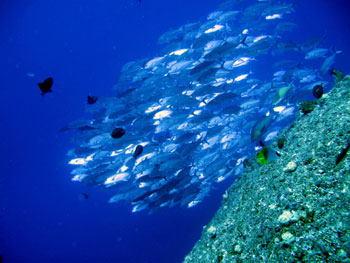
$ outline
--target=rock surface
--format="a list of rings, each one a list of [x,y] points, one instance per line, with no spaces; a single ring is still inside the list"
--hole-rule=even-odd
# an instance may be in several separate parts
[[[201,238],[184,260],[185,263],[196,262],[338,262],[350,262],[350,152],[337,166],[335,162],[337,157],[346,146],[350,135],[350,76],[346,76],[343,81],[339,81],[327,95],[317,101],[315,108],[307,114],[299,113],[294,123],[281,132],[270,146],[282,154],[279,159],[268,165],[261,165],[254,159],[249,160],[244,173],[227,191],[221,207],[211,221],[204,229]],[[283,148],[279,149],[276,144],[280,138],[286,139]]]

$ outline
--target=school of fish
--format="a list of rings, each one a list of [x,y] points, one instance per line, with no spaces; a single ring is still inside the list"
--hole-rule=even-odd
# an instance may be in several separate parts
[[[332,69],[337,53],[320,46],[324,37],[313,37],[300,44],[294,43],[292,31],[299,26],[293,22],[294,5],[284,1],[230,0],[223,3],[203,21],[187,24],[163,34],[159,39],[162,50],[157,57],[130,62],[124,66],[116,87],[118,94],[114,97],[97,98],[87,105],[87,111],[92,114],[92,119],[75,121],[65,128],[76,131],[71,139],[78,145],[69,151],[70,164],[74,166],[72,180],[107,189],[112,194],[108,202],[129,201],[134,212],[146,209],[153,211],[166,206],[170,207],[176,205],[191,207],[202,201],[216,182],[239,176],[244,168],[244,160],[250,157],[260,149],[262,144],[268,144],[282,128],[293,121],[298,104],[312,94],[313,87],[317,85],[327,86],[327,72]]]

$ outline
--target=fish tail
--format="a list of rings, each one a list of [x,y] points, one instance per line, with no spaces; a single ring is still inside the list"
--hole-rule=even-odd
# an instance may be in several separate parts
[[[245,42],[247,38],[247,36],[246,36],[241,40],[240,44],[244,45],[244,46],[248,47],[248,46]]]

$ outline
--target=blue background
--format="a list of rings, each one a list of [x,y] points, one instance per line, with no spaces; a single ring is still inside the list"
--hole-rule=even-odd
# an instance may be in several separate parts
[[[66,152],[74,146],[69,140],[70,134],[58,132],[60,128],[74,120],[83,118],[87,95],[114,96],[112,86],[117,82],[120,69],[128,61],[157,55],[157,40],[160,35],[170,29],[205,18],[222,1],[214,0],[178,0],[174,1],[154,0],[103,0],[99,1],[85,0],[0,0],[0,132],[0,253],[6,262],[164,262],[180,262],[199,238],[203,226],[207,224],[220,204],[221,196],[231,181],[220,183],[204,202],[191,209],[170,208],[150,215],[145,212],[132,214],[129,204],[107,204],[108,193],[71,181],[70,169]],[[293,39],[303,41],[310,37],[328,35],[322,46],[344,51],[337,58],[337,68],[350,73],[350,32],[349,3],[345,0],[306,0],[297,2],[294,21],[299,25]],[[54,78],[53,93],[41,96],[37,84],[50,75]],[[89,193],[89,200],[83,200],[79,197],[82,192]]]

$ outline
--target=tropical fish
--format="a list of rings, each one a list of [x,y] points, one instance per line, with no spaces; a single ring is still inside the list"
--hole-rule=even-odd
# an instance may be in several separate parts
[[[81,193],[79,197],[81,200],[87,200],[89,198],[88,194],[84,193]]]
[[[255,141],[261,137],[267,130],[273,121],[273,115],[271,114],[269,114],[256,122],[256,123],[252,129],[251,132],[251,140],[252,142]]]
[[[324,90],[323,86],[321,85],[316,85],[313,89],[312,94],[313,92],[314,97],[318,98],[318,99],[322,97]]]
[[[121,128],[116,128],[112,131],[111,136],[111,137],[117,139],[117,138],[121,138],[125,133],[125,129]]]
[[[45,94],[49,92],[53,92],[52,91],[53,78],[51,77],[50,77],[46,79],[41,83],[39,83],[37,84],[41,91],[41,95],[43,96]]]
[[[135,158],[142,154],[143,150],[143,146],[141,145],[137,145],[134,151],[133,156]]]
[[[294,88],[294,85],[292,83],[287,86],[280,88],[276,94],[273,99],[272,105],[274,106],[278,105],[281,101],[285,99],[289,91],[293,88]]]
[[[256,154],[258,162],[265,165],[269,164],[273,161],[278,159],[279,158],[279,154],[274,150],[269,147],[264,147]]]
[[[89,104],[93,104],[97,102],[98,98],[95,96],[88,96],[87,99],[87,103]]]

